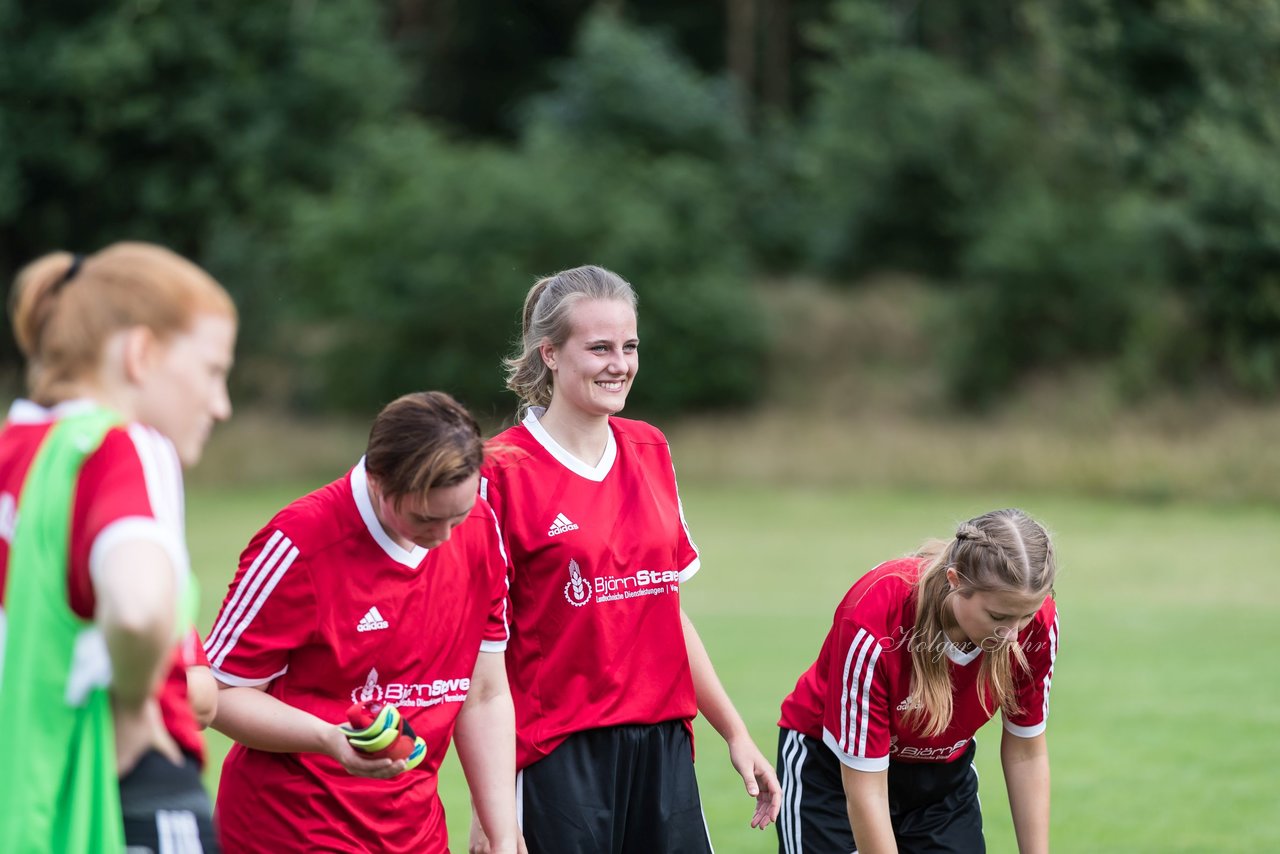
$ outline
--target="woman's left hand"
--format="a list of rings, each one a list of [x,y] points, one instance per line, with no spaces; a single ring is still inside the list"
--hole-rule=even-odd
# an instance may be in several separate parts
[[[118,704],[113,704],[113,722],[115,737],[117,775],[122,777],[132,770],[146,753],[153,750],[163,756],[176,766],[184,763],[181,749],[165,727],[158,703],[153,696],[147,699],[141,708],[135,711],[124,709]]]
[[[782,798],[781,788],[774,769],[749,736],[728,743],[731,763],[742,777],[748,794],[756,798],[756,807],[750,827],[765,829],[775,820],[780,810]]]

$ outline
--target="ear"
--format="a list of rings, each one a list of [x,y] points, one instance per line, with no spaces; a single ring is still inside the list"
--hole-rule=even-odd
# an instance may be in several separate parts
[[[946,577],[952,592],[957,590],[961,587],[958,573],[953,566],[946,569]]]
[[[159,354],[160,343],[150,328],[143,326],[135,326],[124,331],[121,346],[122,366],[126,380],[134,385],[144,381],[153,368]]]
[[[549,340],[544,338],[539,347],[539,353],[545,365],[553,372],[556,368],[556,348]]]

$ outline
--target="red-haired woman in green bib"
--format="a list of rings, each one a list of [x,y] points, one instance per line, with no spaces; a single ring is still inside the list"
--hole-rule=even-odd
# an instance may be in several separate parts
[[[210,809],[195,762],[160,700],[194,614],[183,523],[182,467],[196,463],[213,424],[231,414],[226,385],[238,319],[227,291],[194,264],[159,246],[120,242],[85,258],[57,252],[32,262],[19,274],[10,297],[15,339],[27,360],[29,399],[14,402],[0,438],[0,730],[0,851],[121,852],[126,845],[147,850],[209,851],[213,840]]]

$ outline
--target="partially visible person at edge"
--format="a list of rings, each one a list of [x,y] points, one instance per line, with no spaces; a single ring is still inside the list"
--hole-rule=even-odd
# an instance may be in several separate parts
[[[27,361],[30,399],[15,401],[0,436],[0,639],[0,851],[73,852],[216,851],[210,805],[198,775],[203,749],[198,723],[210,717],[211,676],[201,675],[194,654],[195,586],[185,545],[182,467],[196,464],[214,423],[231,415],[226,382],[232,359],[238,315],[226,291],[204,271],[163,247],[120,242],[84,258],[60,252],[38,259],[18,274],[10,301],[15,338]],[[195,712],[188,703],[188,679],[203,708]]]
[[[785,803],[778,825],[780,854],[840,852],[983,852],[985,848],[974,758],[976,731],[1001,708],[1004,724],[1000,753],[1019,851],[1029,854],[1048,851],[1050,770],[1045,734],[1049,695],[1058,643],[1058,616],[1052,592],[1057,570],[1050,538],[1044,527],[1017,509],[992,511],[960,525],[949,542],[931,541],[910,557],[885,562],[858,580],[842,600],[818,657],[782,704],[778,761]]]
[[[517,851],[513,712],[502,655],[507,643],[506,560],[493,512],[476,494],[484,449],[479,428],[469,413],[445,393],[407,394],[384,408],[372,425],[365,456],[342,478],[285,506],[249,543],[205,647],[220,690],[215,727],[237,741],[224,762],[217,801],[220,833],[227,851],[444,852],[449,849],[444,813],[437,791],[437,773],[456,728],[457,749],[482,821],[502,852]],[[340,728],[348,708],[358,701],[394,704],[426,746],[425,758],[411,770],[404,759],[375,758],[354,748]]]
[[[524,838],[532,854],[709,852],[711,848],[694,772],[691,720],[699,710],[727,741],[730,759],[757,804],[750,825],[763,828],[776,818],[781,797],[777,778],[723,689],[700,638],[680,604],[680,588],[699,570],[699,555],[685,524],[668,443],[659,430],[643,422],[619,418],[639,367],[636,296],[630,284],[609,270],[587,265],[536,282],[525,300],[521,349],[508,361],[508,386],[522,399],[522,421],[493,439],[480,490],[498,515],[511,559],[512,638],[506,655],[517,719],[518,802]],[[487,851],[484,835],[473,826],[472,851]]]

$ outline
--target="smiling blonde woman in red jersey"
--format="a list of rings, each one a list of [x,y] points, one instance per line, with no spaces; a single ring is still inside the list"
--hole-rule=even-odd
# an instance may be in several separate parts
[[[649,424],[620,417],[640,363],[635,293],[624,279],[600,267],[579,267],[539,281],[526,296],[521,351],[509,361],[508,385],[522,400],[523,421],[493,439],[480,490],[497,512],[511,558],[512,637],[506,657],[517,717],[518,802],[529,852],[640,854],[711,851],[693,770],[692,719],[700,711],[726,740],[732,762],[757,803],[751,824],[763,828],[776,817],[780,793],[775,775],[721,686],[697,632],[680,606],[680,589],[700,568],[699,555],[686,526],[667,440]],[[485,850],[478,834],[472,850]]]

